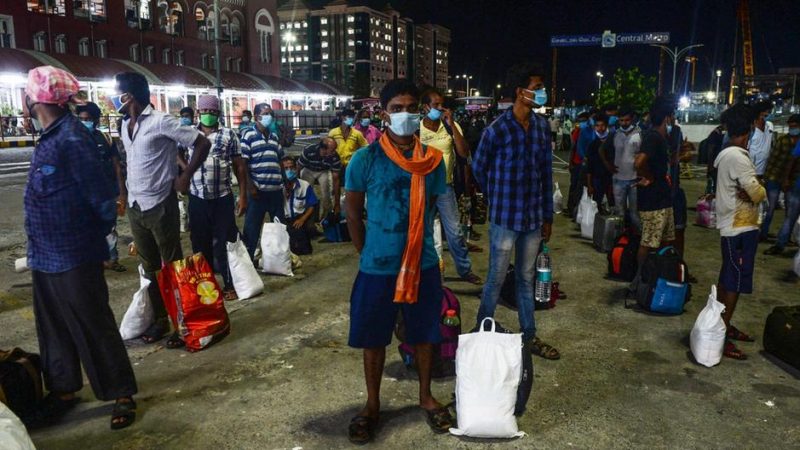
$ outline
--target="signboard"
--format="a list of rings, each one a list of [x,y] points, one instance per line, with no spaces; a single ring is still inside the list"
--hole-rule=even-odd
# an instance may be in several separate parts
[[[670,32],[664,32],[624,33],[613,33],[608,30],[602,34],[568,35],[559,35],[551,36],[550,43],[550,47],[595,47],[600,46],[606,48],[611,48],[621,45],[634,45],[667,44],[670,42]]]

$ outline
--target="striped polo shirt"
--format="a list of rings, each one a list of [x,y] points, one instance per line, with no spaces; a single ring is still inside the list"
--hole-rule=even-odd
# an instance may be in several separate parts
[[[277,135],[270,133],[268,139],[256,128],[245,131],[241,139],[241,155],[247,160],[250,178],[259,191],[274,191],[283,189],[283,182],[280,161],[284,154],[279,145]]]

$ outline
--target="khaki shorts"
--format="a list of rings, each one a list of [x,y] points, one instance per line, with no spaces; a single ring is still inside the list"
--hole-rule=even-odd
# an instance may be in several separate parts
[[[656,249],[667,243],[675,239],[675,227],[673,207],[652,211],[639,211],[641,221],[642,233],[641,241],[640,245],[647,247]]]

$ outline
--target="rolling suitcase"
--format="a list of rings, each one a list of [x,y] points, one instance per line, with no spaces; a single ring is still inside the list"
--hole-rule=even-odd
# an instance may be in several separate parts
[[[593,244],[597,250],[606,253],[612,250],[618,237],[622,235],[623,227],[623,221],[622,217],[613,215],[604,215],[599,213],[595,215],[593,234]]]
[[[800,306],[789,306],[787,307],[776,307],[769,315],[767,319],[763,336],[763,343],[765,351],[771,354],[790,365],[800,370]]]

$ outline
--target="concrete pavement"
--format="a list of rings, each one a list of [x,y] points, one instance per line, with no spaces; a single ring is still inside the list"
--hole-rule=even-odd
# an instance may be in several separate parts
[[[569,221],[558,215],[551,245],[555,278],[570,297],[554,309],[535,313],[541,337],[561,350],[561,361],[534,360],[536,376],[529,408],[518,424],[529,436],[513,441],[484,441],[432,435],[416,405],[416,382],[401,364],[394,342],[387,350],[387,366],[383,381],[383,423],[374,448],[732,448],[799,448],[800,382],[760,354],[760,342],[740,346],[751,358],[745,362],[726,360],[712,370],[695,365],[688,354],[688,335],[719,269],[718,232],[692,226],[687,231],[687,263],[699,282],[685,314],[675,317],[657,317],[635,313],[622,307],[624,284],[605,279],[605,255],[596,252]],[[265,276],[267,293],[255,299],[227,304],[232,320],[232,335],[210,349],[194,354],[151,346],[134,346],[129,349],[140,387],[138,420],[130,429],[112,433],[108,428],[110,405],[95,401],[88,386],[80,393],[84,400],[61,424],[32,434],[35,443],[42,449],[295,449],[348,448],[347,423],[365,401],[360,352],[346,347],[350,288],[357,269],[357,257],[350,244],[315,244],[315,254],[305,258],[295,278]],[[800,286],[788,277],[791,258],[761,256],[762,244],[756,262],[756,293],[742,298],[734,320],[741,329],[760,337],[766,316],[774,306],[800,303]],[[36,351],[28,274],[9,273],[14,251],[2,253],[0,325],[2,348],[17,346]],[[127,274],[108,273],[112,307],[119,319],[138,285],[134,258],[124,257]],[[447,279],[462,303],[465,327],[475,319],[479,289]],[[441,401],[451,401],[455,380],[435,381],[434,393]],[[691,205],[699,194],[703,180],[683,181]],[[500,307],[496,318],[515,329],[516,313]],[[472,254],[477,274],[485,275],[487,253]],[[446,253],[447,276],[453,275],[452,261]],[[561,186],[568,186],[566,175],[555,175]],[[488,250],[486,229],[479,245]],[[123,242],[130,235],[122,223]]]

